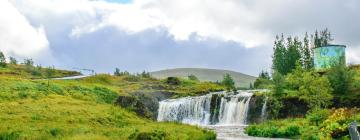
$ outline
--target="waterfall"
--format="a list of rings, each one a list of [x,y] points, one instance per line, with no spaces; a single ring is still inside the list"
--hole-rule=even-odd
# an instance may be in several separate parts
[[[265,99],[263,106],[262,105],[261,116],[261,121],[267,120],[266,119],[266,115],[267,103],[268,97],[265,97],[264,101]]]
[[[184,123],[188,124],[203,125],[209,125],[213,124],[224,125],[239,125],[246,124],[247,112],[252,93],[245,91],[240,91],[240,93],[229,93],[223,92],[211,93],[206,95],[195,97],[187,97],[176,99],[170,99],[159,102],[158,116],[157,121],[175,121]]]

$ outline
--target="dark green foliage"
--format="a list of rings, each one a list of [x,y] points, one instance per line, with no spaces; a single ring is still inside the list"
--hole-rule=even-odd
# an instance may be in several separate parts
[[[314,67],[313,56],[313,51],[312,51],[310,42],[308,36],[307,32],[303,40],[303,46],[301,50],[301,59],[303,66],[303,67],[305,70],[309,70]]]
[[[180,79],[177,77],[169,77],[166,79],[166,83],[170,85],[180,85],[181,83]]]
[[[235,83],[233,79],[230,74],[225,74],[221,83],[226,87],[228,91],[235,90],[236,88],[235,87]]]
[[[33,67],[34,65],[34,61],[31,59],[24,59],[24,60],[23,64],[28,67]]]
[[[0,67],[6,67],[6,62],[5,55],[3,54],[4,53],[0,51]]]
[[[279,98],[283,97],[285,93],[284,94],[285,84],[285,77],[280,73],[276,71],[273,74],[273,85],[274,83],[272,90],[271,88],[272,92],[272,95],[277,98]]]
[[[53,136],[55,137],[61,135],[61,130],[57,128],[53,128],[49,130],[49,133]]]
[[[316,48],[317,47],[328,45],[330,41],[332,41],[331,35],[328,29],[324,29],[326,30],[320,31],[320,36],[317,30],[311,37],[313,42],[309,41],[307,33],[306,33],[304,38],[303,41],[299,40],[298,37],[292,37],[290,36],[285,40],[283,35],[279,36],[276,36],[276,37],[273,50],[274,50],[273,57],[273,63],[272,68],[276,71],[277,71],[283,75],[286,75],[296,68],[297,63],[299,63],[301,67],[307,70],[309,70],[314,67],[313,60],[313,54],[311,45]]]
[[[17,61],[14,57],[9,57],[10,62],[9,63],[13,65],[17,65],[18,62]]]
[[[268,88],[268,86],[272,84],[271,79],[271,78],[268,72],[264,71],[262,71],[259,75],[257,79],[255,81],[253,85],[250,85],[257,89],[263,89]]]
[[[333,89],[333,93],[336,95],[343,95],[350,94],[351,90],[352,87],[355,81],[354,79],[355,77],[355,72],[353,71],[349,68],[342,64],[336,64],[329,70],[330,71],[326,74],[330,82],[331,86]]]
[[[98,98],[98,102],[103,103],[105,103],[112,104],[118,96],[117,93],[106,88],[99,87],[95,87],[93,90],[93,92]]]
[[[130,140],[161,140],[165,139],[166,133],[162,131],[154,130],[156,131],[150,132],[141,132],[135,131],[135,133],[131,134],[129,137]]]
[[[251,136],[269,137],[278,138],[285,138],[292,137],[300,135],[300,130],[299,126],[293,125],[286,126],[285,128],[281,129],[280,130],[280,126],[270,125],[268,126],[250,126],[245,129],[246,133]]]
[[[314,125],[318,126],[320,124],[329,116],[330,112],[327,110],[322,109],[318,108],[316,108],[310,111],[306,114],[306,117],[309,121],[311,123]]]
[[[325,107],[326,107],[331,104],[331,101],[333,97],[331,94],[332,90],[329,80],[325,77],[320,76],[317,72],[313,71],[303,71],[303,69],[298,66],[294,71],[287,76],[286,82],[288,89],[293,91],[299,98],[304,100],[309,106],[312,109],[320,107],[320,108]]]
[[[316,30],[314,34],[313,36],[312,34],[314,48],[320,47],[328,45],[332,40],[333,42],[333,39],[329,30],[327,28],[325,29],[321,31],[320,30],[320,35],[319,32]]]
[[[31,75],[35,76],[40,77],[42,76],[42,72],[41,71],[42,67],[39,65],[35,67],[29,67],[29,69],[31,73]]]
[[[141,77],[146,78],[150,78],[151,76],[149,72],[144,71],[141,73]]]
[[[18,133],[20,132],[0,132],[0,140],[15,140],[19,139],[20,134]]]
[[[120,69],[119,68],[115,68],[114,76],[115,75],[116,76],[120,76],[121,74],[120,73]]]
[[[117,76],[125,76],[130,75],[130,73],[126,71],[122,71],[124,72],[120,71],[120,69],[119,68],[115,68],[115,70],[114,75]]]
[[[195,75],[191,74],[188,76],[189,81],[190,80],[195,81],[199,81],[199,80]]]

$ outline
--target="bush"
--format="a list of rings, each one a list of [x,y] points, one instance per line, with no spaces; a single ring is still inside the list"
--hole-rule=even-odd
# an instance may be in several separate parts
[[[60,135],[61,134],[61,130],[57,128],[53,128],[49,130],[49,133],[53,136],[55,137]]]
[[[141,80],[142,79],[138,76],[134,75],[126,75],[126,77],[124,77],[124,80],[131,82],[136,82]]]
[[[177,77],[168,77],[166,81],[167,84],[172,85],[180,85],[181,83],[180,79]]]
[[[306,114],[306,118],[308,119],[310,123],[315,125],[317,126],[323,122],[329,115],[329,111],[328,110],[316,108],[317,109],[314,109],[310,111]]]
[[[188,79],[194,81],[199,81],[199,79],[194,75],[192,74],[188,76]]]
[[[266,123],[258,125],[252,125],[248,126],[245,130],[245,134],[246,133],[251,136],[267,137],[278,138],[286,138],[299,136],[301,134],[300,131],[300,127],[294,124],[289,124],[291,125],[285,124],[284,124],[281,122],[266,122]]]
[[[162,131],[156,130],[152,132],[138,132],[138,131],[137,129],[134,133],[129,136],[129,139],[132,140],[161,140],[165,139],[166,133]]]
[[[112,104],[118,96],[117,93],[110,90],[106,88],[99,87],[95,87],[93,90],[93,93],[99,98],[97,99],[98,101],[99,102]]]
[[[0,140],[17,140],[19,138],[20,134],[17,132],[1,132],[0,135]]]

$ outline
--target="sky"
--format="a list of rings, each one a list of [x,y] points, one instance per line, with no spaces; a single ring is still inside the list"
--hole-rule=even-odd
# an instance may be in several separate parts
[[[53,66],[65,69],[82,68],[93,69],[99,72],[112,73],[116,67],[132,72],[151,71],[173,68],[190,67],[223,69],[232,70],[256,76],[262,70],[270,70],[272,49],[275,36],[281,34],[301,37],[306,32],[311,33],[328,27],[333,34],[334,44],[343,44],[347,46],[346,53],[348,63],[360,64],[360,0],[300,0],[296,1],[288,0],[194,0],[189,1],[179,0],[66,0],[0,0],[0,51],[4,52],[6,56],[12,56],[21,61],[26,58],[33,58],[37,64],[44,66]]]

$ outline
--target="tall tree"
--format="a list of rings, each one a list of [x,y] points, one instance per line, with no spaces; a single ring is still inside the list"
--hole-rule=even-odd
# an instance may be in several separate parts
[[[300,57],[303,59],[301,59],[303,67],[305,70],[309,70],[309,69],[313,68],[314,64],[313,63],[313,53],[312,48],[309,47],[311,46],[310,43],[308,33],[306,32],[303,40],[303,44],[301,52],[302,56]]]
[[[287,40],[287,49],[285,57],[287,61],[286,62],[286,72],[281,74],[285,74],[289,73],[296,68],[297,61],[298,62],[299,62],[301,58],[301,54],[300,52],[301,48],[301,44],[303,44],[297,39],[299,38],[295,37],[292,39],[290,36]]]
[[[17,60],[13,57],[9,57],[10,63],[10,64],[15,65],[17,64]]]
[[[351,92],[352,85],[355,79],[355,72],[349,68],[344,65],[344,64],[339,63],[332,66],[332,67],[327,74],[327,76],[330,82],[331,86],[334,90],[333,91],[334,94],[339,95],[343,95],[347,94]]]
[[[120,69],[119,68],[115,68],[114,76],[115,75],[116,76],[120,76],[121,74]]]
[[[235,90],[235,83],[233,79],[230,74],[226,73],[228,74],[225,74],[223,78],[222,83],[227,89],[228,91]]]
[[[328,28],[324,28],[326,29],[320,31],[320,33],[316,30],[313,36],[312,35],[313,40],[313,44],[314,48],[320,47],[324,46],[329,45],[330,42],[333,41],[332,35],[331,34]]]
[[[46,72],[45,75],[48,81],[48,90],[49,92],[50,82],[51,79],[55,73],[55,68],[53,67],[48,67],[45,72]]]
[[[282,74],[286,74],[286,57],[286,49],[285,44],[284,37],[282,34],[279,38],[279,36],[276,36],[276,39],[274,43],[274,49],[273,47],[274,52],[273,57],[273,64],[272,68]]]
[[[6,61],[4,53],[0,51],[0,67],[6,67]]]

